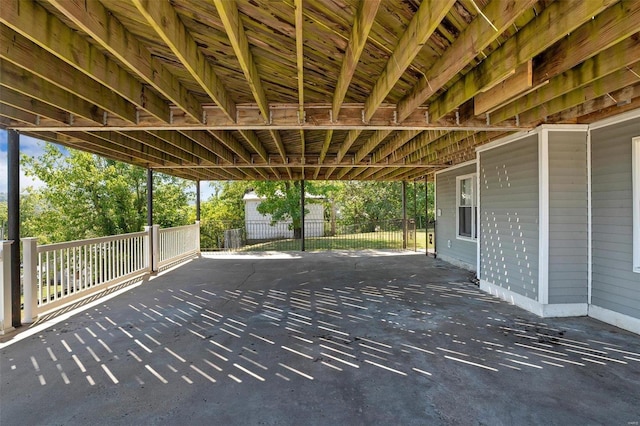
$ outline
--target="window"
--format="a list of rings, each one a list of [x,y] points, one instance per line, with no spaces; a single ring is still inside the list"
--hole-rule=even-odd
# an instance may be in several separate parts
[[[632,138],[632,181],[633,203],[633,271],[639,273],[640,273],[640,137]]]
[[[461,239],[469,239],[473,240],[477,239],[476,219],[477,213],[477,204],[475,187],[476,179],[474,174],[456,177],[457,189],[457,237]]]

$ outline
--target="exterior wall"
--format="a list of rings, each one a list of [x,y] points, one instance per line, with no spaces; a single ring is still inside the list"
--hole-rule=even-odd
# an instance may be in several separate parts
[[[261,199],[245,199],[245,216],[246,238],[249,240],[262,240],[282,238],[293,238],[294,234],[293,230],[288,228],[292,221],[280,221],[271,226],[271,215],[263,215],[256,209],[261,202]],[[309,203],[304,206],[310,212],[305,215],[305,237],[315,237],[324,236],[324,209],[322,204]]]
[[[591,130],[592,240],[592,289],[591,302],[594,307],[601,308],[591,310],[602,314],[595,316],[606,320],[606,310],[629,317],[626,323],[633,323],[637,328],[633,330],[640,333],[640,292],[640,274],[633,272],[632,255],[633,251],[632,172],[632,138],[640,135],[640,117],[606,127]]]
[[[449,171],[439,172],[436,177],[436,212],[440,211],[442,215],[436,216],[436,229],[435,233],[437,256],[442,259],[461,267],[474,271],[477,269],[477,243],[456,238],[456,222],[457,218],[456,211],[456,177],[470,174],[476,172],[476,164],[465,166]]]
[[[539,181],[538,134],[532,134],[514,142],[479,153],[479,167],[480,207],[479,212],[480,230],[480,278],[490,285],[538,302],[539,240]]]
[[[558,131],[552,130],[548,131],[549,173],[549,246],[548,275],[548,304],[587,303],[588,295],[588,182],[587,159],[587,135],[586,131]]]

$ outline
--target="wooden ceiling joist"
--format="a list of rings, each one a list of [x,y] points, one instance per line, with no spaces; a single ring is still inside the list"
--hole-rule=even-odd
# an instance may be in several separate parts
[[[542,123],[587,123],[640,107],[640,2],[629,0],[425,0],[421,2],[385,2],[381,0],[351,0],[336,8],[335,0],[254,0],[250,2],[177,0],[3,0],[0,17],[0,126],[83,150],[195,180],[220,179],[324,179],[411,180],[433,175],[434,170],[474,158],[476,147],[517,131],[529,130]],[[522,81],[510,75],[525,68]]]
[[[485,89],[502,80],[520,65],[536,56],[601,12],[616,0],[600,0],[580,1],[568,0],[553,3],[543,10],[540,15],[510,38],[476,67],[459,80],[443,94],[429,104],[429,115],[434,121],[439,119]]]

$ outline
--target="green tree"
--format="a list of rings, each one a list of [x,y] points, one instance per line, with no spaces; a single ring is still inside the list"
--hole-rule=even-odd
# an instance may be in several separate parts
[[[23,156],[22,163],[26,174],[37,177],[47,185],[38,190],[30,189],[22,202],[23,236],[38,236],[42,242],[56,242],[140,231],[146,223],[146,169],[103,158],[76,150],[69,150],[66,155],[55,145],[47,143],[44,147],[44,153],[38,157]],[[188,222],[189,182],[157,173],[154,176],[154,222],[164,227],[183,225]]]
[[[208,249],[223,248],[224,231],[229,229],[242,228],[244,224],[244,206],[243,195],[253,186],[252,182],[244,181],[230,181],[228,182],[214,182],[210,184],[215,190],[213,196],[209,199],[201,203],[201,248]]]

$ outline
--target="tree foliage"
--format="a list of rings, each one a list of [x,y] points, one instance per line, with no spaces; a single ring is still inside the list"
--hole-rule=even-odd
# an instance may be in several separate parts
[[[145,169],[70,149],[66,155],[55,145],[46,143],[42,155],[35,157],[22,156],[22,164],[27,175],[36,177],[47,185],[39,189],[30,188],[22,198],[21,213],[23,236],[37,236],[41,243],[47,243],[134,232],[140,231],[146,223],[147,206],[146,202],[147,186]],[[154,173],[154,222],[164,227],[176,226],[186,224],[190,217],[188,202],[192,195],[186,181],[161,174]]]

